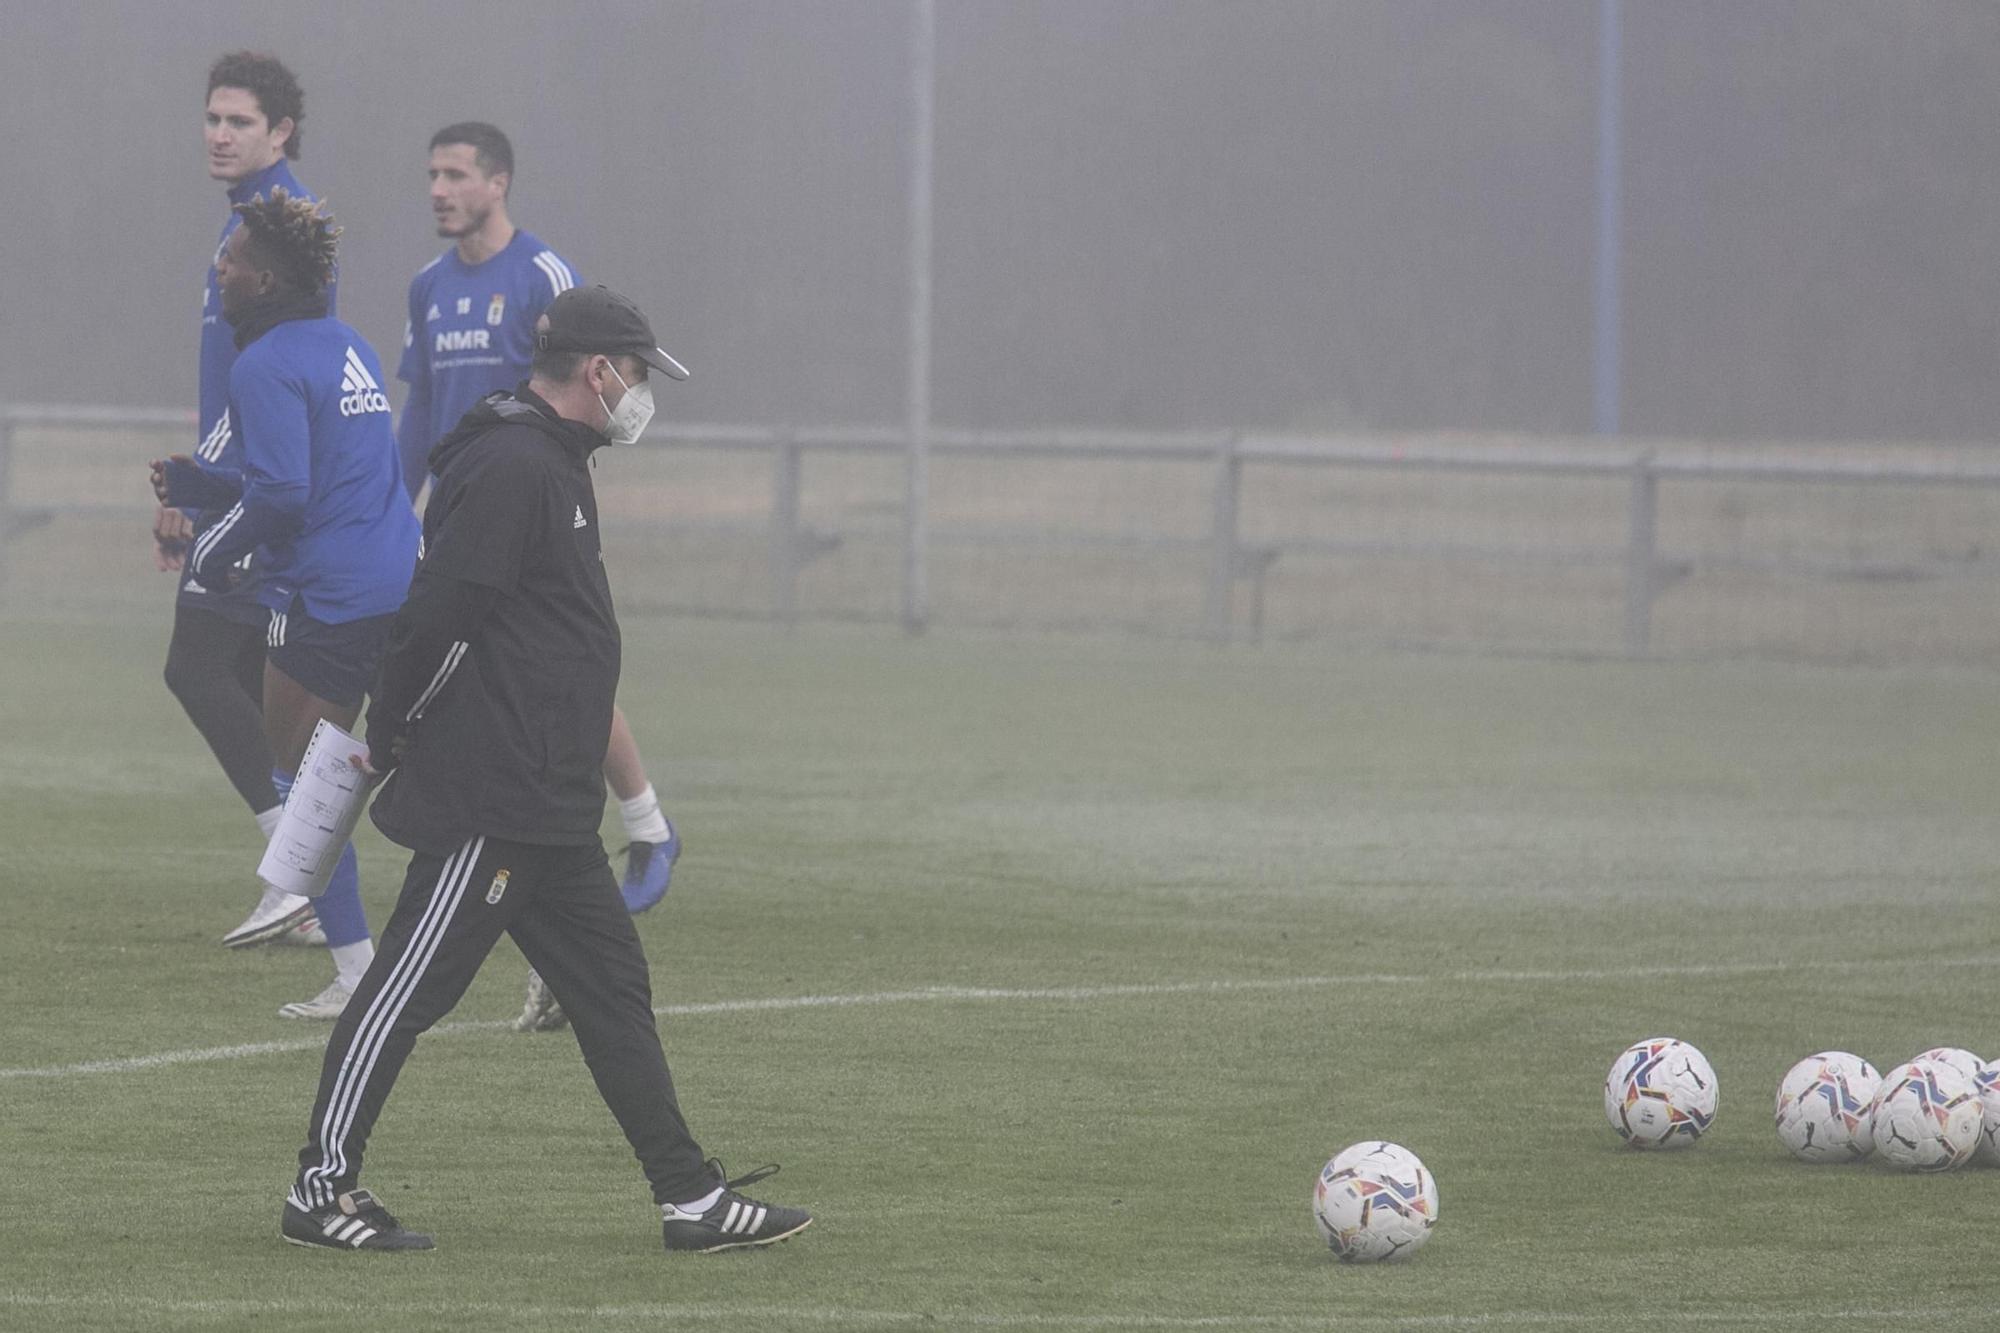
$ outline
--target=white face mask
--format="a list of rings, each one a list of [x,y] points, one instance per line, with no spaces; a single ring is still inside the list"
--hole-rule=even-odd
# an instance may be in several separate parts
[[[631,445],[637,442],[655,412],[651,382],[643,382],[635,387],[626,384],[613,366],[606,364],[626,392],[615,410],[605,404],[602,395],[598,395],[600,406],[604,406],[607,414],[607,422],[603,432],[608,442],[615,445]]]

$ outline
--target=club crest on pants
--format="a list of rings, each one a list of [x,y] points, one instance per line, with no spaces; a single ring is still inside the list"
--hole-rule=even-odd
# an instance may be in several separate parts
[[[486,900],[488,904],[497,904],[501,899],[507,887],[510,873],[506,868],[497,871],[486,894]]]

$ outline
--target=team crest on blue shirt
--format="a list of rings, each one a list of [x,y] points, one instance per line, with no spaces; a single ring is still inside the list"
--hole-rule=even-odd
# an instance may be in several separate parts
[[[486,322],[491,326],[498,326],[503,322],[505,306],[505,293],[496,293],[491,297],[486,316]]]

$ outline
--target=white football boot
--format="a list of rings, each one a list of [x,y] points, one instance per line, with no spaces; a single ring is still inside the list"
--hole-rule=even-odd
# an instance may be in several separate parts
[[[337,978],[311,1000],[286,1004],[278,1011],[281,1016],[294,1019],[331,1021],[339,1018],[354,993]]]
[[[225,947],[237,949],[267,942],[295,929],[315,915],[311,898],[266,885],[258,904],[242,923],[223,937]]]

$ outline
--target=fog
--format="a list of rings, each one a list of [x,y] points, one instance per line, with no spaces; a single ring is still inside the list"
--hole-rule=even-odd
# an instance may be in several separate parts
[[[956,426],[1586,431],[1590,426],[1599,0],[936,0],[932,418]],[[226,204],[202,165],[200,121],[208,62],[231,48],[269,49],[291,64],[307,91],[301,175],[344,224],[341,311],[394,364],[409,277],[445,245],[430,228],[424,172],[429,133],[452,120],[493,120],[517,145],[513,217],[574,261],[584,277],[629,291],[696,377],[662,401],[663,419],[798,425],[900,422],[908,361],[913,22],[919,0],[709,0],[705,3],[11,3],[0,65],[7,111],[0,221],[8,252],[0,399],[192,406],[199,290]],[[2000,412],[2000,83],[2000,10],[1971,0],[1626,0],[1623,29],[1623,429],[1693,437],[1987,438]]]

